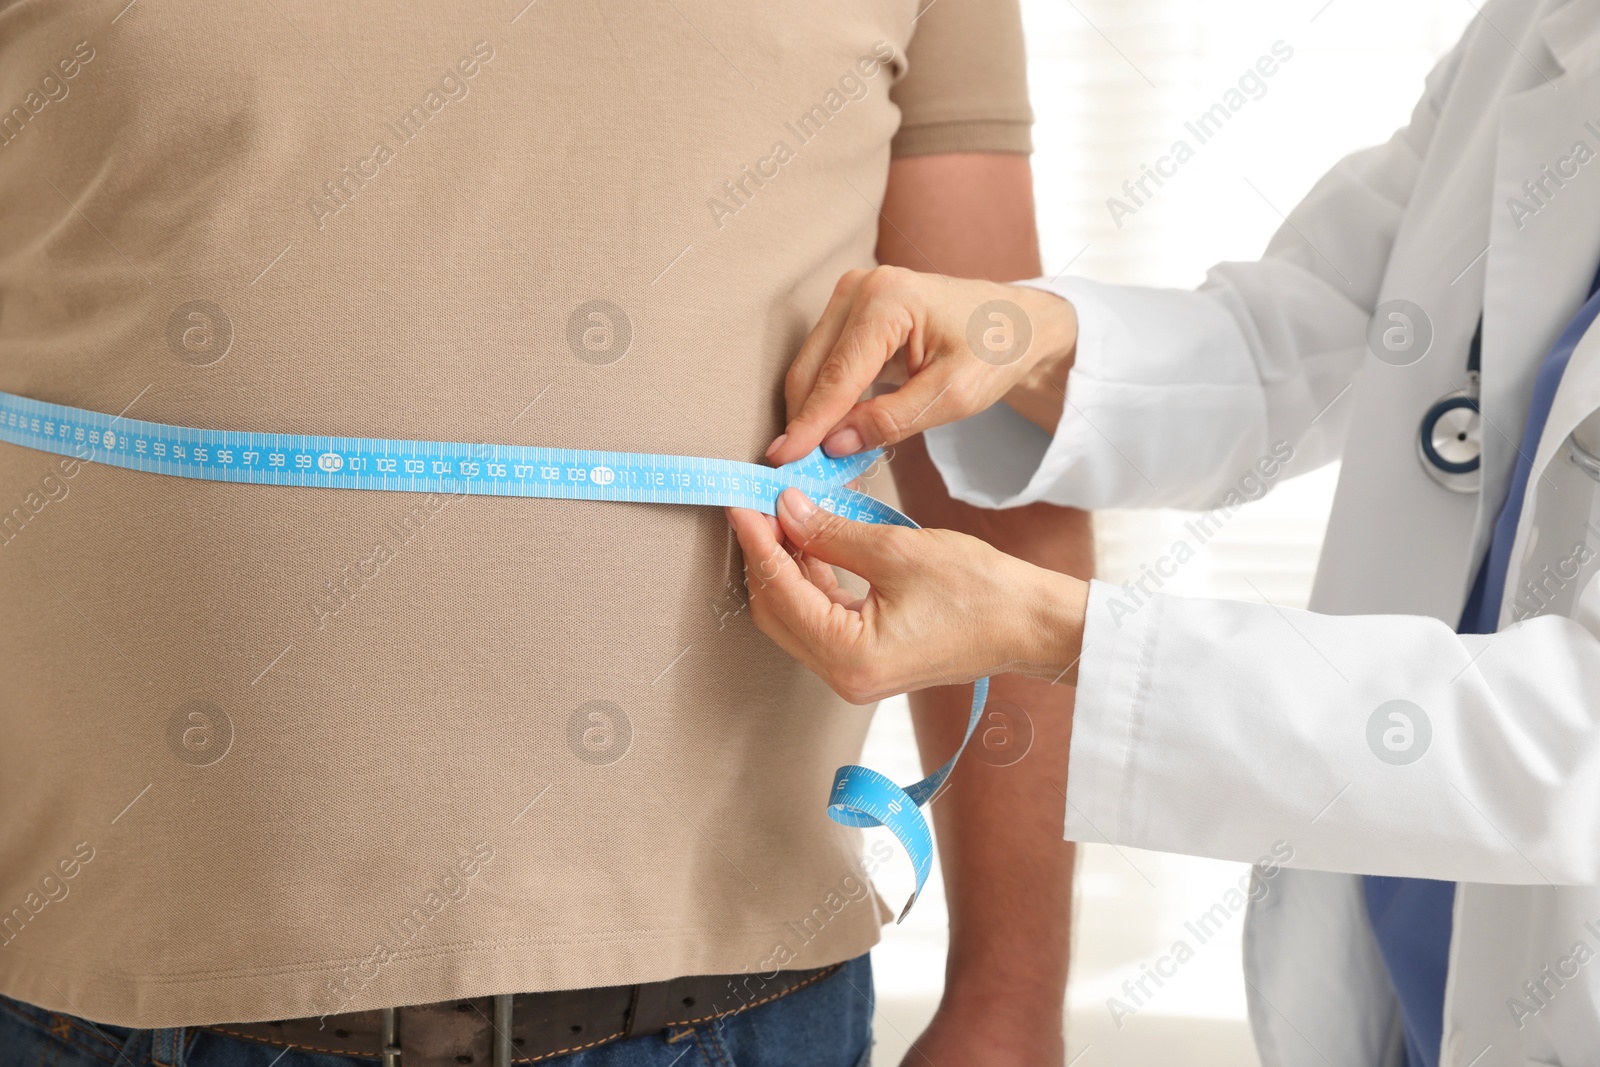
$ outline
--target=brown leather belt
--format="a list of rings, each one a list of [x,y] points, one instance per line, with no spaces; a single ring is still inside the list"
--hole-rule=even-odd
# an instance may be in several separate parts
[[[781,971],[774,975],[749,974],[689,977],[639,985],[473,998],[422,1005],[272,1022],[214,1025],[203,1029],[238,1038],[304,1051],[381,1059],[385,1067],[502,1067],[539,1062],[620,1040],[716,1020],[780,998],[835,974],[842,964],[804,971]]]

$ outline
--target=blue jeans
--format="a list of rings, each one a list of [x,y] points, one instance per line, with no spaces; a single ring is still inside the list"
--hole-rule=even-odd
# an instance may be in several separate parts
[[[870,1063],[873,990],[869,956],[862,955],[823,981],[764,1005],[704,1025],[676,1027],[665,1033],[616,1042],[591,1050],[540,1062],[540,1067],[866,1067]],[[294,1051],[190,1028],[135,1030],[92,1023],[76,1017],[61,1015],[0,996],[0,1067],[374,1067],[378,1060]]]

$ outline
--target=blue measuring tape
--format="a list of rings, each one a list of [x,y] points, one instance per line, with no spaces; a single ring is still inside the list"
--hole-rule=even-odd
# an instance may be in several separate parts
[[[486,444],[295,435],[209,430],[146,422],[48,403],[0,392],[0,440],[89,462],[190,479],[265,485],[743,507],[773,514],[781,490],[795,486],[828,511],[856,521],[913,527],[917,524],[893,508],[846,486],[881,457],[878,451],[835,460],[819,450],[781,468],[708,458]],[[932,836],[921,809],[944,783],[974,732],[986,702],[988,679],[976,682],[968,724],[960,749],[935,772],[905,788],[870,768],[847,764],[835,777],[827,811],[834,822],[853,827],[886,826],[901,843],[912,861],[917,887],[898,918],[903,919],[922,890],[932,863]]]

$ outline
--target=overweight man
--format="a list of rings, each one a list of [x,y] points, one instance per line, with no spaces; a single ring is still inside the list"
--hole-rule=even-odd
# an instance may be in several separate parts
[[[885,916],[867,880],[883,859],[825,816],[832,769],[857,758],[868,723],[750,626],[737,545],[712,509],[201,483],[0,445],[0,731],[0,1063],[237,1065],[537,1063],[853,1065],[869,1056],[872,989],[867,956]],[[1009,0],[728,7],[701,2],[318,4],[289,0],[236,8],[115,0],[68,6],[4,5],[0,25],[0,390],[133,419],[269,433],[470,441],[756,459],[783,423],[782,375],[840,272],[880,261],[996,279],[1036,274],[1021,20]],[[1023,835],[1051,836],[1050,760],[963,772],[939,816],[954,921],[948,997],[918,1053],[942,1064],[1058,1061],[1067,919],[1020,923],[1009,894],[1067,902],[1070,857],[1015,869],[988,860]],[[962,521],[925,465],[909,454],[901,471],[911,507]],[[986,528],[1014,552],[1028,551],[1028,518]],[[921,742],[940,761],[956,740],[935,722]],[[1087,551],[1082,538],[1041,561],[1071,563]],[[233,456],[272,475],[273,452]],[[1059,720],[1041,696],[1033,721]]]

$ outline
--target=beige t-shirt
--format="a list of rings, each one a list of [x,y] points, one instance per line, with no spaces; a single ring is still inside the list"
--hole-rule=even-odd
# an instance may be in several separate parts
[[[129,1027],[265,1020],[480,995],[818,965],[857,955],[875,942],[881,911],[862,876],[860,839],[824,815],[832,771],[857,757],[868,721],[749,625],[736,546],[718,509],[210,484],[108,468],[0,444],[0,992],[39,1005]],[[300,0],[234,6],[98,2],[0,5],[0,390],[135,418],[209,428],[648,451],[755,460],[781,425],[781,375],[841,271],[873,263],[877,210],[893,151],[1027,151],[1029,120],[1016,0],[869,0],[769,4]]]

